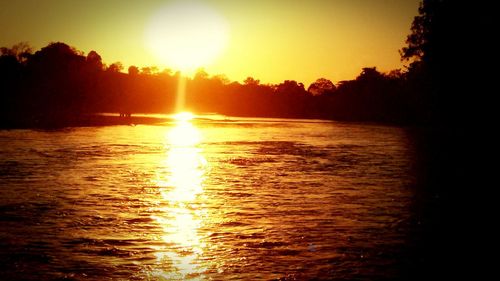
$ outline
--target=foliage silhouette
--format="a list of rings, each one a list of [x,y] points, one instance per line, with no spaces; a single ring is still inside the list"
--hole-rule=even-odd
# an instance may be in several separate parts
[[[31,127],[85,125],[94,113],[107,112],[116,112],[123,116],[128,116],[133,113],[166,113],[174,111],[175,97],[180,73],[172,73],[168,70],[160,73],[157,68],[130,66],[124,74],[122,64],[118,61],[106,67],[97,51],[91,51],[86,56],[80,51],[61,42],[50,44],[33,54],[25,43],[8,48],[1,48],[0,65],[2,88],[2,110],[0,122],[2,127]],[[401,112],[409,112],[400,108],[404,103],[399,92],[402,88],[400,76],[396,77],[378,72],[375,68],[364,68],[356,80],[340,82],[337,86],[325,78],[320,78],[309,86],[307,91],[302,83],[290,79],[278,84],[261,84],[259,80],[249,76],[243,83],[231,82],[223,75],[211,76],[201,68],[186,84],[186,107],[196,112],[215,112],[223,114],[239,116],[283,117],[296,118],[322,118],[361,121],[371,121],[404,123],[412,119],[407,116],[402,116]]]
[[[476,242],[484,240],[480,230],[485,227],[465,218],[482,218],[487,211],[475,213],[482,208],[474,204],[487,201],[487,186],[486,180],[487,169],[480,168],[485,161],[479,156],[491,153],[486,144],[488,138],[483,137],[491,130],[489,122],[494,119],[490,114],[496,111],[491,107],[496,104],[490,97],[491,90],[495,87],[491,59],[496,53],[494,45],[490,43],[496,20],[493,4],[486,1],[423,0],[418,13],[413,22],[407,44],[400,52],[403,61],[409,62],[408,69],[403,77],[406,100],[417,120],[426,125],[424,130],[415,142],[422,158],[422,175],[417,198],[420,202],[421,210],[420,222],[423,232],[416,256],[424,257],[416,267],[421,269],[415,279],[428,279],[429,275],[436,279],[482,279],[484,265],[478,260],[465,259],[461,257],[482,257],[484,253],[479,253],[473,248],[484,248]]]
[[[307,87],[298,81],[286,80],[278,84],[262,84],[257,78],[249,77],[242,83],[229,81],[224,75],[211,76],[202,69],[186,82],[186,107],[196,112],[215,112],[228,115],[245,116],[309,118],[383,122],[398,124],[433,124],[437,122],[450,122],[453,116],[457,117],[465,104],[464,95],[453,96],[452,92],[457,88],[455,80],[458,67],[452,62],[457,58],[453,38],[465,31],[472,36],[471,30],[458,22],[465,6],[449,1],[425,0],[419,8],[419,14],[413,22],[406,46],[400,50],[402,60],[410,63],[406,71],[395,70],[388,73],[381,73],[374,67],[364,67],[356,79],[334,83],[325,78],[320,78]],[[106,67],[97,51],[91,51],[86,55],[65,43],[55,42],[33,53],[28,44],[21,43],[9,48],[0,48],[0,83],[1,90],[0,127],[26,127],[80,125],[85,123],[92,114],[101,112],[132,113],[168,113],[174,110],[176,90],[180,74],[167,70],[160,72],[157,68],[131,66],[123,73],[123,66],[118,61]],[[467,43],[470,48],[475,46]]]

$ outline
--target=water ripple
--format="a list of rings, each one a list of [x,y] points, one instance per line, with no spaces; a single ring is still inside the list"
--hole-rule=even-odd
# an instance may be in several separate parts
[[[414,158],[411,145],[401,128],[341,123],[247,121],[223,123],[205,121],[197,127],[188,125],[176,130],[192,137],[195,129],[201,140],[183,145],[182,135],[176,135],[176,142],[169,141],[171,126],[123,126],[46,131],[13,130],[0,132],[0,261],[0,274],[8,280],[277,280],[367,280],[401,277],[399,269],[406,261],[405,243],[415,222],[411,211]]]

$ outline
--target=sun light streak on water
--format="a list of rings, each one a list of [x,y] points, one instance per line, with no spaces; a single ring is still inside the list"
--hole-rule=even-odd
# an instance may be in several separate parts
[[[189,152],[193,150],[188,149],[182,150],[182,148],[192,148],[201,142],[201,135],[198,129],[192,124],[186,121],[182,121],[177,123],[175,127],[174,127],[169,131],[167,136],[169,145],[175,149],[177,153]]]
[[[203,192],[203,184],[205,171],[207,163],[198,146],[201,140],[200,131],[185,118],[179,118],[176,125],[167,133],[168,153],[163,163],[167,175],[166,179],[158,181],[161,191],[161,198],[157,198],[162,208],[162,215],[153,217],[163,230],[162,241],[166,243],[164,247],[158,247],[156,256],[158,264],[166,263],[172,266],[167,270],[157,270],[152,273],[153,277],[162,280],[202,280],[205,269],[199,262],[204,246],[200,238],[198,230],[203,222],[203,206],[197,199]]]

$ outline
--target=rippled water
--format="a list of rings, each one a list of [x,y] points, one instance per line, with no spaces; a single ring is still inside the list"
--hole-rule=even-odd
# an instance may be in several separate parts
[[[409,235],[408,222],[411,218],[413,151],[403,128],[319,121],[227,118],[220,120],[199,120],[150,125],[74,128],[52,131],[12,130],[0,132],[0,274],[3,280],[287,280],[373,279],[399,277]]]

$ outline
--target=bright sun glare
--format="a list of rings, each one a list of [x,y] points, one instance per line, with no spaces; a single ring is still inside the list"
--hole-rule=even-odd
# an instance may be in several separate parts
[[[193,113],[189,112],[182,112],[175,114],[173,117],[175,120],[184,122],[192,120],[195,116]]]
[[[181,112],[173,115],[173,119],[176,120],[176,124],[174,128],[168,132],[168,137],[170,144],[176,147],[193,146],[199,143],[201,139],[201,136],[199,131],[190,121],[196,116],[189,112]]]
[[[186,72],[191,72],[198,68],[211,62],[222,52],[226,45],[228,40],[228,26],[224,18],[213,9],[208,6],[198,2],[188,1],[177,1],[168,4],[157,11],[151,19],[146,31],[146,39],[148,46],[161,62],[170,67]]]

